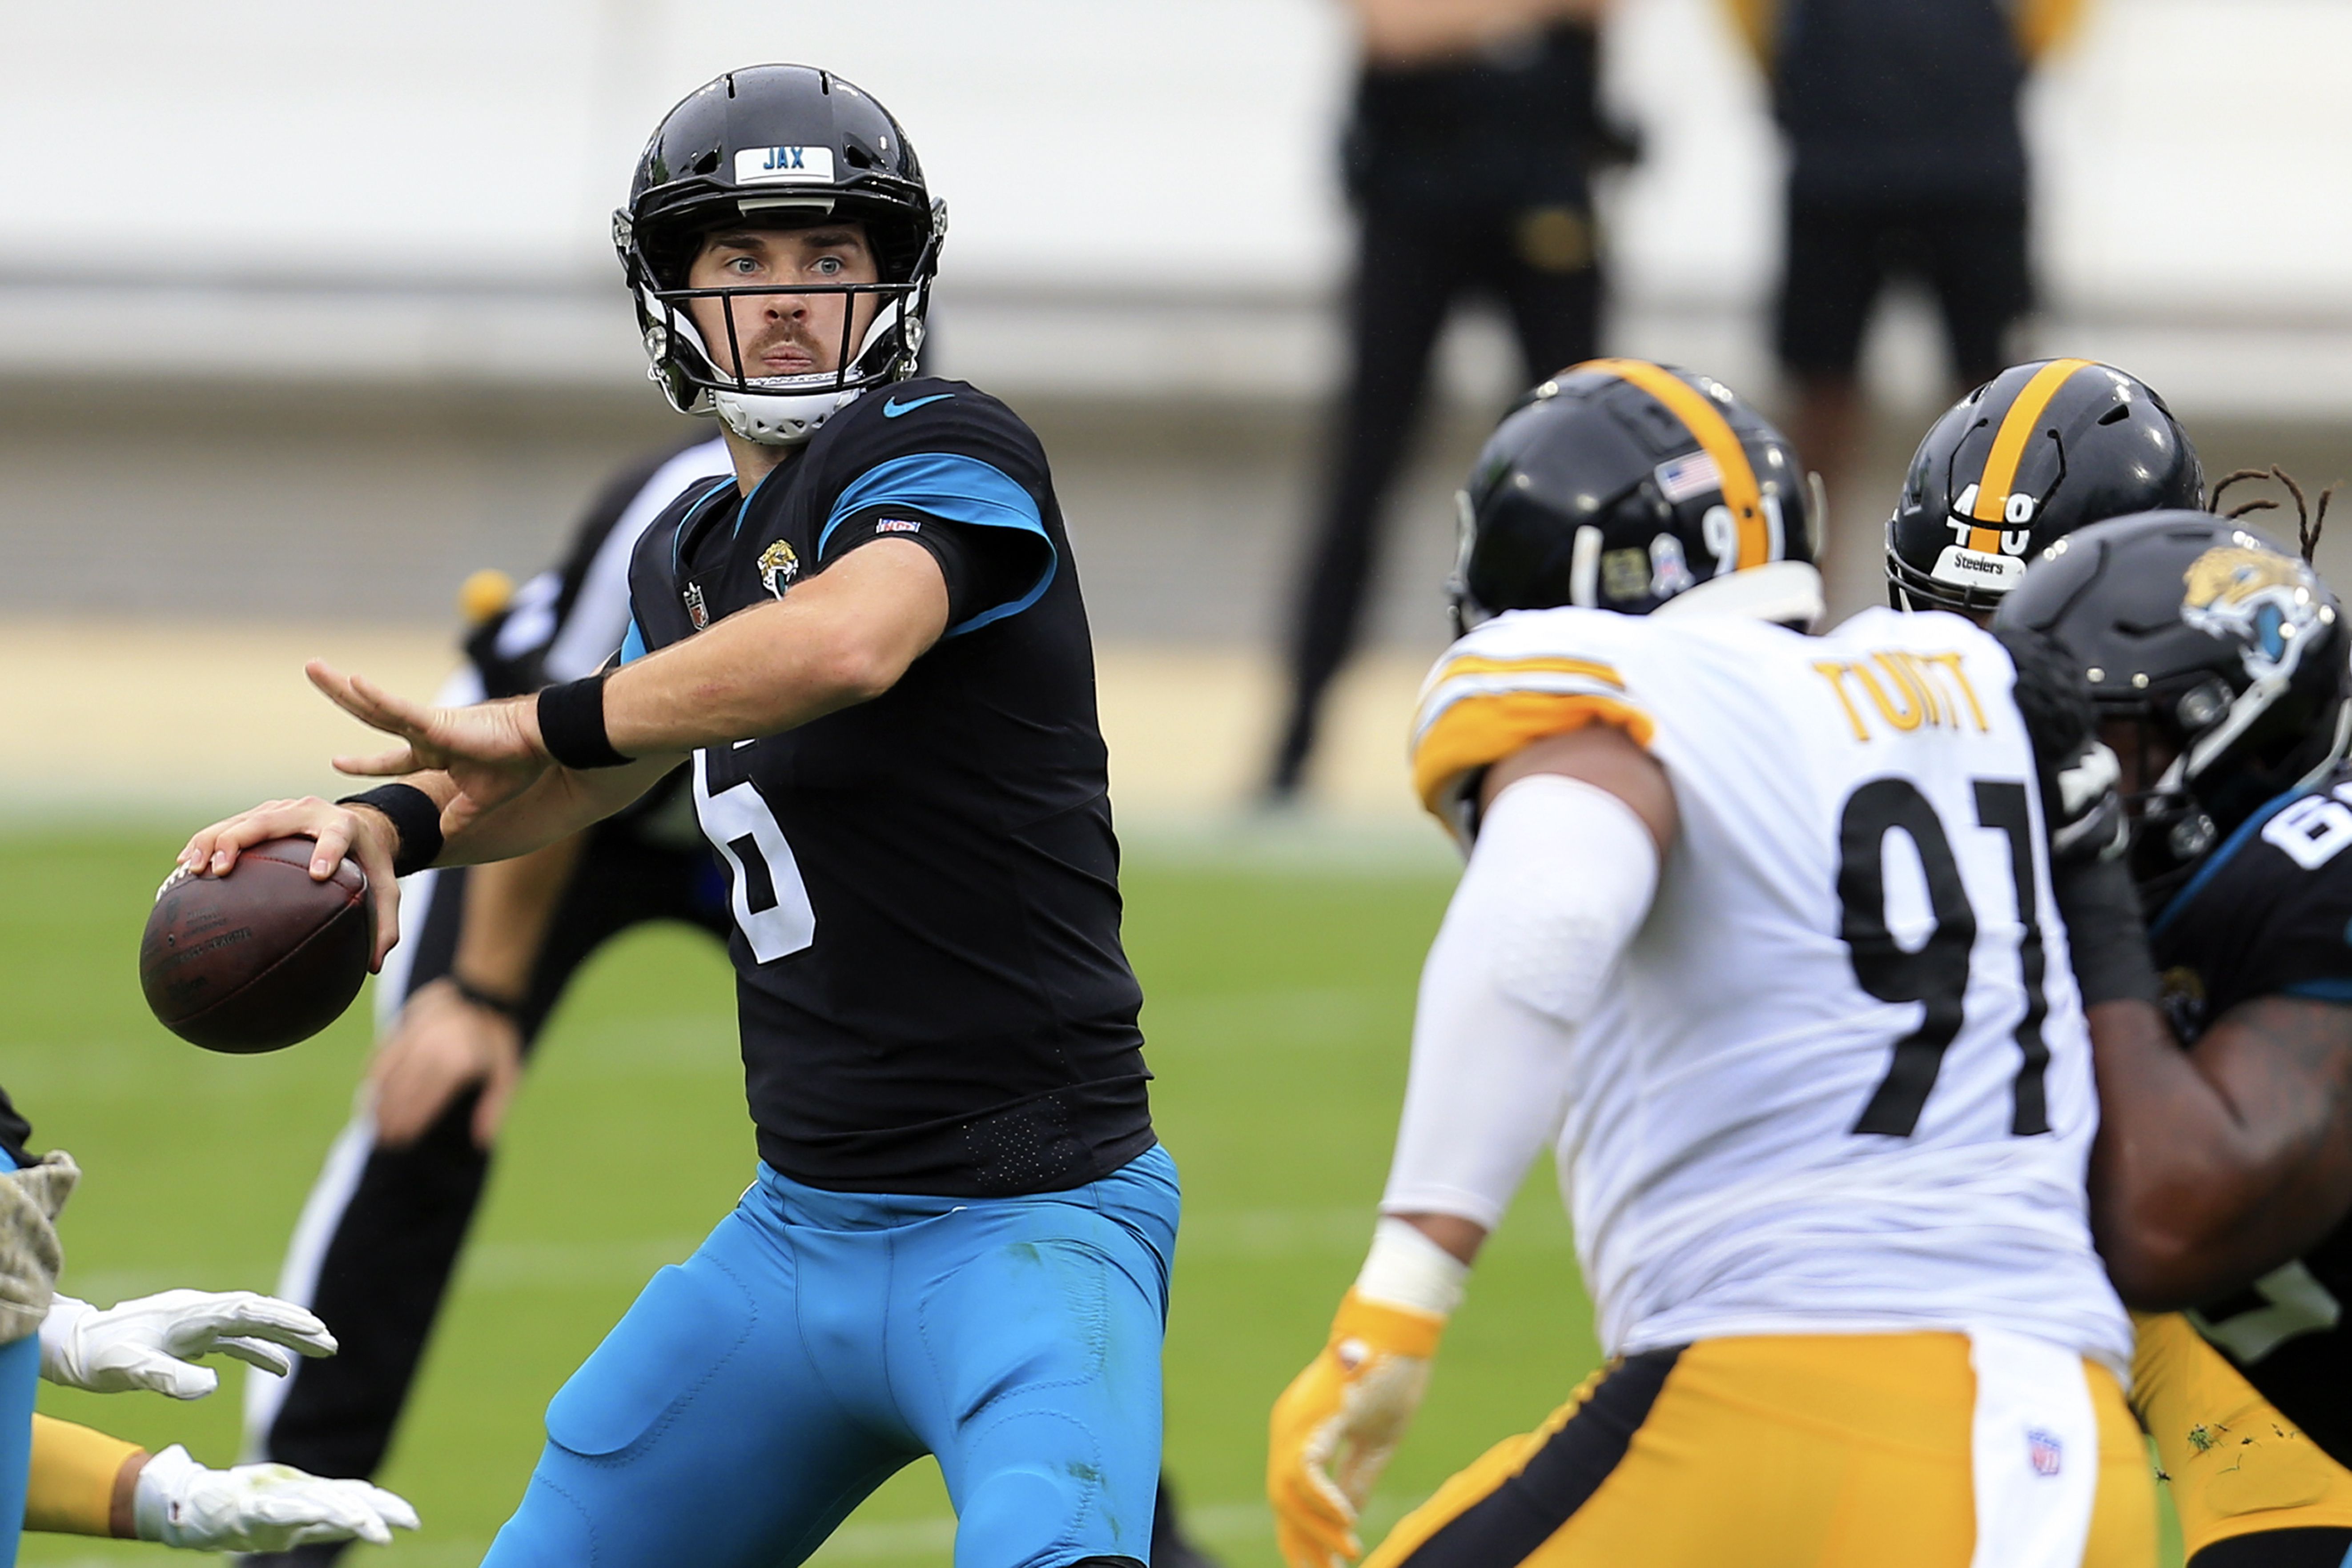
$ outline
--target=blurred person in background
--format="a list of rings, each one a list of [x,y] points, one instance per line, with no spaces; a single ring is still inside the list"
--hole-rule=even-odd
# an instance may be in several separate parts
[[[1980,385],[2018,357],[2013,337],[2034,300],[2029,256],[2029,169],[2018,104],[2027,73],[2079,20],[2084,0],[1727,0],[1770,83],[1773,110],[1789,145],[1784,261],[1775,320],[1776,351],[1795,395],[1789,432],[1835,496],[1855,463],[1862,420],[1858,363],[1864,331],[1885,284],[1900,276],[1921,281],[1937,299],[1955,385]]]
[[[1300,568],[1289,634],[1290,704],[1266,786],[1272,801],[1289,800],[1300,788],[1327,687],[1353,649],[1376,560],[1383,504],[1423,405],[1434,344],[1454,302],[1466,293],[1492,296],[1507,308],[1529,383],[1595,354],[1602,287],[1589,180],[1594,162],[1626,152],[1626,140],[1603,129],[1597,106],[1597,24],[1611,0],[1350,0],[1362,37],[1362,65],[1342,151],[1347,193],[1359,219],[1359,244],[1347,319],[1350,362],[1318,519]]]

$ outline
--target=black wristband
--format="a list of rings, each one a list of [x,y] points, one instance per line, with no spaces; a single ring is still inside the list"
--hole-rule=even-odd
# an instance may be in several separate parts
[[[469,982],[464,976],[453,969],[446,977],[458,996],[469,1005],[499,1016],[520,1030],[523,1027],[522,1004],[520,1000],[492,993]]]
[[[440,823],[440,808],[427,793],[407,783],[392,783],[338,800],[336,804],[371,807],[387,818],[396,835],[393,864],[395,876],[405,876],[431,866],[441,855],[444,844]]]
[[[536,712],[543,743],[550,756],[559,764],[577,770],[620,766],[633,760],[614,749],[606,732],[604,705],[604,685],[612,672],[608,669],[582,679],[544,687],[538,693]]]
[[[2073,964],[2084,1007],[2124,998],[2158,1002],[2161,988],[2145,928],[2139,899],[2122,857],[2054,865],[2052,873],[2054,898],[2066,926]]]

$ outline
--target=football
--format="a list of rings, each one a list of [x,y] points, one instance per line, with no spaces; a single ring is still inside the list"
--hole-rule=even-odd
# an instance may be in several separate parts
[[[365,979],[374,936],[365,875],[347,858],[324,883],[309,875],[312,840],[287,837],[246,848],[226,876],[195,875],[178,870],[159,892],[141,945],[140,966],[143,995],[158,1020],[180,1037],[207,1050],[235,1053],[265,1052],[290,1046],[320,1031],[347,1009]]]

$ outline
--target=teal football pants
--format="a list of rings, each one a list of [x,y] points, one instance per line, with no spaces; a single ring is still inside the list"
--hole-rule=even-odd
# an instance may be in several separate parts
[[[785,1568],[802,1562],[882,1481],[926,1451],[937,1457],[957,1514],[956,1568],[1061,1568],[1096,1557],[1148,1561],[1161,1434],[1160,1349],[1181,1196],[1173,1160],[1157,1146],[1107,1178],[1064,1192],[994,1199],[839,1194],[800,1185],[769,1167],[684,1266],[662,1269],[618,1325],[549,1405],[546,1446],[520,1510],[497,1537],[483,1568]]]
[[[23,1521],[31,1452],[31,1430],[40,1360],[37,1333],[0,1346],[0,1568],[14,1568]],[[0,1170],[12,1171],[18,1167],[5,1151],[0,1151]]]

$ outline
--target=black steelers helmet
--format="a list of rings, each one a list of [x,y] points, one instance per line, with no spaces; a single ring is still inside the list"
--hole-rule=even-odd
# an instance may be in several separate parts
[[[891,113],[862,89],[816,67],[782,64],[740,68],[698,89],[667,113],[638,160],[626,206],[614,214],[614,235],[632,294],[653,378],[679,412],[717,414],[746,439],[783,444],[805,440],[832,413],[862,391],[913,374],[946,219],[944,204],[931,200],[913,148]],[[689,298],[781,293],[774,287],[689,289],[686,276],[703,235],[723,224],[803,227],[831,219],[856,220],[866,231],[882,273],[880,284],[795,284],[789,293],[851,295],[837,370],[784,377],[746,377],[721,371],[685,307]],[[861,342],[847,341],[856,295],[877,296],[880,305]]]
[[[2152,388],[2114,367],[2074,358],[2015,365],[1964,397],[1933,425],[1914,456],[1885,535],[1889,600],[1896,609],[1940,609],[1990,614],[2042,549],[2085,525],[2133,513],[2203,505],[2203,470],[2184,430]]]
[[[1820,580],[1811,567],[1821,502],[1789,441],[1724,386],[1710,378],[1643,361],[1611,359],[1582,362],[1539,384],[1519,401],[1489,438],[1457,499],[1461,533],[1457,569],[1449,585],[1457,634],[1504,611],[1575,605],[1645,614],[1700,584],[1760,568],[1777,569],[1749,580],[1754,612],[1770,619],[1811,622],[1822,612]]]
[[[2175,756],[2161,777],[2126,800],[2133,821],[2132,872],[2151,908],[2169,895],[2222,838],[2266,801],[2326,771],[2344,757],[2352,731],[2352,708],[2347,708],[2347,637],[2338,600],[2305,562],[2231,520],[2200,511],[2172,509],[2094,524],[2051,545],[2001,603],[1994,625],[2030,627],[2052,635],[2075,661],[2102,720],[2133,720],[2144,755]]]

